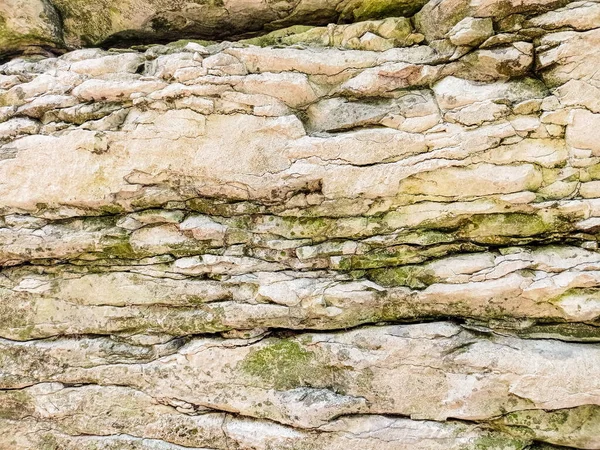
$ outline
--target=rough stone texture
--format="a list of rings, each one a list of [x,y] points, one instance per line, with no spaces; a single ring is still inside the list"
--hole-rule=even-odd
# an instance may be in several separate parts
[[[101,0],[95,1],[73,0],[3,0],[0,6],[0,57],[20,51],[32,52],[35,46],[59,49],[98,45],[125,45],[135,43],[147,43],[185,38],[207,39],[240,38],[296,25],[305,26],[326,25],[331,22],[346,23],[414,14],[425,4],[426,0],[269,0]],[[393,35],[394,40],[409,43],[408,38],[386,26],[383,30],[384,35]],[[363,35],[354,33],[356,41]],[[368,35],[363,40],[372,41]]]
[[[17,53],[38,53],[44,48],[54,48],[63,46],[62,29],[59,16],[49,0],[3,0],[0,4],[0,58]]]
[[[60,56],[26,55],[0,65],[0,450],[241,449],[245,450],[503,450],[600,449],[600,3],[594,1],[522,0],[432,0],[428,2],[128,2],[10,1],[0,4],[0,56],[107,43],[128,44],[191,36],[214,39],[262,34],[239,42],[203,43],[187,41],[117,50],[79,49]]]

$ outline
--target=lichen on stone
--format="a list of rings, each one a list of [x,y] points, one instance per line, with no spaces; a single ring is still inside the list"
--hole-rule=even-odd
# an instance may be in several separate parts
[[[226,1],[4,0],[0,10],[0,449],[23,450],[211,449],[296,450],[535,450],[600,448],[600,234],[600,141],[599,2],[555,0],[456,0]]]

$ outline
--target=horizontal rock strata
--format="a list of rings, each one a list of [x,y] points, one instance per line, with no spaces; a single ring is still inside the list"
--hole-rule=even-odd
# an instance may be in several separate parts
[[[593,1],[530,0],[517,1],[432,0],[428,2],[167,2],[100,2],[78,5],[71,0],[9,0],[0,5],[0,58],[25,53],[0,65],[0,449],[89,450],[111,449],[326,450],[517,450],[600,449],[600,3]],[[180,38],[242,39],[238,42],[181,41],[150,45]]]

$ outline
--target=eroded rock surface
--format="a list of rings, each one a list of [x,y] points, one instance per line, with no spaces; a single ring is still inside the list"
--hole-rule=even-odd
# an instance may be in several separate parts
[[[310,27],[326,25],[330,23],[350,23],[399,16],[409,16],[417,12],[427,0],[283,0],[279,1],[239,0],[212,0],[208,1],[188,0],[102,0],[94,2],[71,0],[3,0],[0,10],[0,57],[20,51],[31,52],[37,47],[57,50],[98,45],[125,45],[129,43],[147,43],[188,38],[215,40],[251,36],[292,26]],[[385,34],[392,32],[394,39],[409,42],[401,31],[393,31],[393,27],[387,26],[381,31]]]
[[[0,56],[53,51],[92,45],[139,43],[189,37],[212,39],[246,37],[238,43],[183,41],[117,50],[82,48],[59,56],[27,55],[0,65],[0,449],[254,449],[501,450],[600,449],[600,2],[541,0],[515,1],[433,0],[429,2],[99,2],[76,6],[72,0],[28,1],[0,4]]]

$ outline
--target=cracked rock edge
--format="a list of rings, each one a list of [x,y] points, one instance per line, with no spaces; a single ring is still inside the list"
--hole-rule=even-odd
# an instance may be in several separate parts
[[[149,3],[132,16],[129,4],[78,5],[56,2],[10,2],[0,5],[0,52],[5,56],[99,45],[128,45],[180,38],[247,38],[237,43],[181,42],[113,51],[90,49],[13,59],[0,67],[0,425],[0,449],[342,449],[501,449],[600,448],[599,266],[600,112],[600,3],[593,1],[478,2],[445,0],[419,4],[351,2],[314,7],[307,4],[182,4],[173,12]]]

